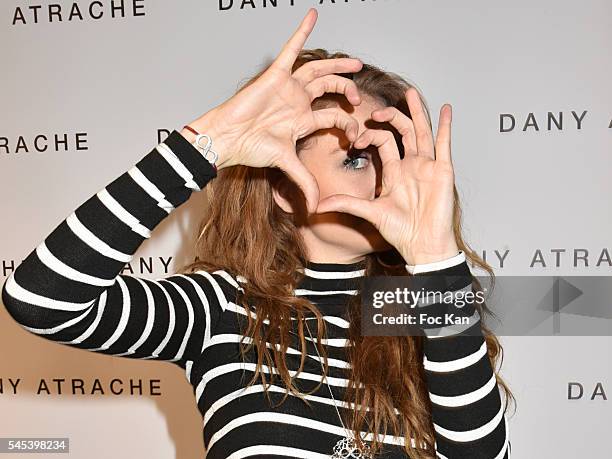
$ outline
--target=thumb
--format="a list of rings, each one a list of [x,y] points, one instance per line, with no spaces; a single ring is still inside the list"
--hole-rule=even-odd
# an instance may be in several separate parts
[[[283,163],[279,164],[279,168],[285,172],[301,189],[306,197],[308,212],[310,213],[314,213],[319,199],[319,190],[317,182],[315,178],[295,154],[285,156]]]
[[[348,213],[363,218],[373,224],[376,224],[376,209],[373,201],[359,198],[344,194],[335,194],[325,198],[319,202],[316,211],[318,213],[332,212],[334,211]]]

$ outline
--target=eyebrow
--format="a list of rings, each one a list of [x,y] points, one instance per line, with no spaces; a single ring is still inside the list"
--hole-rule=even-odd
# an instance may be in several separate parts
[[[366,147],[362,148],[353,148],[352,143],[348,150],[342,148],[334,149],[331,153],[331,154],[335,154],[341,152],[347,153],[347,154],[351,151],[360,152],[371,153],[373,152],[371,151],[376,149],[374,145],[367,145]]]
[[[342,152],[346,153],[352,149],[350,148],[347,150],[343,148],[338,148],[333,150],[332,150],[331,154],[334,154]]]

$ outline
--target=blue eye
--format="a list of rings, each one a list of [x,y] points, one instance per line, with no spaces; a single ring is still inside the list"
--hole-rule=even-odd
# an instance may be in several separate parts
[[[355,155],[351,156],[353,157],[348,157],[344,159],[343,164],[344,168],[348,170],[350,169],[357,170],[362,169],[366,167],[369,161],[369,154],[365,152]]]

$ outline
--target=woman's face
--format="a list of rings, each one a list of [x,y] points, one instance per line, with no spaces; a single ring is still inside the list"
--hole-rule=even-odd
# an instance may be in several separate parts
[[[301,151],[299,156],[302,162],[317,180],[320,193],[320,200],[334,194],[346,194],[368,200],[374,199],[380,193],[381,177],[380,159],[376,147],[371,145],[362,150],[349,149],[350,143],[342,129],[332,128],[318,131],[312,134],[307,146]],[[324,262],[350,262],[355,261],[372,252],[386,250],[391,248],[372,224],[362,218],[341,212],[330,212],[321,214],[312,214],[306,217],[306,222],[299,227],[308,248],[310,260]],[[359,122],[359,135],[367,128],[381,128],[389,125],[371,120],[371,111],[385,106],[363,92],[361,105],[353,106],[346,101],[339,102],[339,106]]]

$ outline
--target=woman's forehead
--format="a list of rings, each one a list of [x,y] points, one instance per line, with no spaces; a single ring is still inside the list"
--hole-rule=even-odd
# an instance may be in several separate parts
[[[356,119],[359,125],[359,134],[367,127],[372,128],[374,127],[383,128],[389,124],[377,122],[371,119],[371,112],[376,109],[385,107],[381,102],[367,94],[361,92],[362,100],[360,105],[354,106],[348,102],[345,98],[336,97],[320,100],[318,109],[331,108],[337,108],[341,109]],[[311,150],[321,150],[321,152],[332,152],[338,149],[348,150],[350,146],[350,142],[347,137],[345,131],[336,127],[332,127],[318,130],[311,134],[309,141],[304,147],[304,151]],[[336,93],[331,96],[337,96]]]

